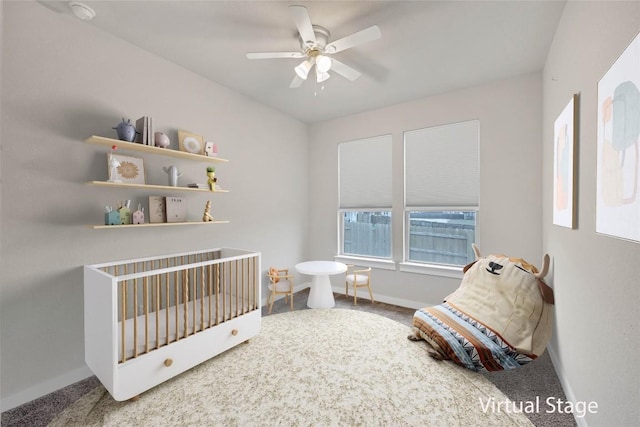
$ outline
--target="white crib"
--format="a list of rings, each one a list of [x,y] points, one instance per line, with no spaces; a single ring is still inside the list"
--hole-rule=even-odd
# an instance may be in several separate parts
[[[129,399],[258,334],[261,326],[261,270],[259,253],[234,249],[223,248],[164,256],[128,260],[84,266],[85,359],[86,363],[114,398],[119,401]]]

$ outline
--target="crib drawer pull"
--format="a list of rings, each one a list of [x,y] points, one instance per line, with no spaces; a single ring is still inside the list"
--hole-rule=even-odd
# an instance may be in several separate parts
[[[171,358],[167,358],[164,362],[164,364],[166,367],[170,367],[173,363],[173,360]]]
[[[235,336],[238,334],[238,330],[237,329],[233,329],[231,333],[234,337]]]

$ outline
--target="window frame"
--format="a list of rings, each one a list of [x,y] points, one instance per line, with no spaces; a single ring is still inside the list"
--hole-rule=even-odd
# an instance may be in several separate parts
[[[403,157],[404,161],[403,180],[404,199],[403,206],[402,231],[402,260],[399,264],[401,271],[447,277],[462,278],[463,274],[462,270],[464,266],[416,260],[410,260],[410,235],[411,227],[410,212],[475,212],[474,239],[477,243],[480,220],[480,158],[481,124],[479,119],[471,119],[403,131]],[[473,168],[477,172],[476,181],[472,181],[477,187],[475,195],[462,191],[454,194],[462,197],[450,199],[448,203],[446,196],[441,201],[430,197],[426,199],[415,197],[415,190],[425,183],[425,181],[415,181],[413,175],[415,167],[407,163],[408,144],[421,144],[435,137],[438,143],[456,141],[460,135],[448,133],[442,134],[447,131],[447,127],[455,131],[457,126],[462,126],[462,141],[475,144],[476,155]],[[417,134],[422,134],[423,139],[409,141],[407,138]],[[408,189],[408,179],[409,175],[417,186],[413,185]],[[469,184],[468,175],[464,175],[461,182]],[[475,128],[473,134],[468,133],[472,124]],[[435,130],[434,136],[429,134],[429,130]],[[428,186],[432,185],[432,181],[427,178]],[[474,160],[470,156],[467,160]],[[436,137],[440,132],[440,138]],[[449,154],[454,153],[450,149]]]

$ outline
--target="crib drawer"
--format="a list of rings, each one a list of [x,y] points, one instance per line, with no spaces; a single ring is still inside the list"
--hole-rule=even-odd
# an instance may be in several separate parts
[[[109,390],[115,400],[127,400],[233,347],[259,334],[261,323],[261,310],[255,310],[249,313],[227,321],[207,330],[198,333],[151,352],[117,365],[115,374],[113,390]]]

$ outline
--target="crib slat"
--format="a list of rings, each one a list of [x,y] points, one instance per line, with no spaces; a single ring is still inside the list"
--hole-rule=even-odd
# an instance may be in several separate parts
[[[213,273],[214,267],[211,263],[207,266],[208,270],[208,294],[209,298],[208,301],[209,327],[213,326],[212,312],[213,290],[214,282]]]
[[[205,329],[204,324],[204,305],[205,299],[204,301],[205,295],[204,287],[205,285],[205,279],[204,266],[201,266],[200,269],[201,274],[200,277],[200,289],[201,287],[200,296],[200,330],[204,330]]]
[[[221,291],[222,299],[222,310],[220,322],[224,322],[226,319],[226,305],[227,283],[227,269],[228,263],[224,263],[222,271],[223,271],[223,275],[221,287],[222,287]]]
[[[197,308],[197,281],[196,272],[193,268],[188,270],[188,274],[190,278],[190,289],[191,295],[190,297],[192,301],[192,324],[193,328],[192,333],[197,332],[197,322],[196,318]]]
[[[154,301],[155,323],[155,335],[156,349],[160,348],[160,338],[159,334],[160,316],[160,309],[161,311],[160,302],[160,275],[154,275]]]
[[[133,356],[134,358],[138,356],[138,321],[137,323],[138,318],[137,314],[138,300],[138,278],[133,279],[133,330],[134,328],[133,337],[133,352],[134,350]]]
[[[170,342],[169,325],[170,327],[169,310],[170,289],[169,286],[169,277],[170,277],[169,273],[165,273],[165,303],[164,307],[166,308],[165,313],[165,328],[166,334],[165,343],[168,345]],[[167,266],[168,268],[168,261]]]
[[[182,277],[183,299],[184,314],[183,318],[184,322],[184,326],[183,337],[187,338],[188,334],[188,299],[189,295],[188,288],[188,284],[187,273],[184,269],[181,276]]]
[[[180,339],[179,322],[179,312],[178,307],[180,303],[179,296],[179,292],[180,286],[178,278],[179,276],[177,270],[174,274],[174,289],[175,299],[174,306],[176,307],[175,312],[175,319],[174,330],[176,334],[175,341],[177,341]]]
[[[216,280],[215,287],[215,325],[219,325],[219,307],[220,283],[221,281],[220,264],[216,264],[215,267],[216,274],[215,275]]]
[[[143,280],[143,303],[145,320],[144,324],[145,342],[145,353],[149,353],[149,318],[148,295],[148,277],[145,276]]]
[[[238,308],[239,300],[238,302],[240,291],[239,293],[238,283],[239,285],[238,279],[239,275],[238,260],[235,260],[235,313],[234,317],[238,317]]]
[[[121,362],[126,361],[126,322],[127,300],[127,282],[123,281],[121,284],[121,343],[122,353]]]

